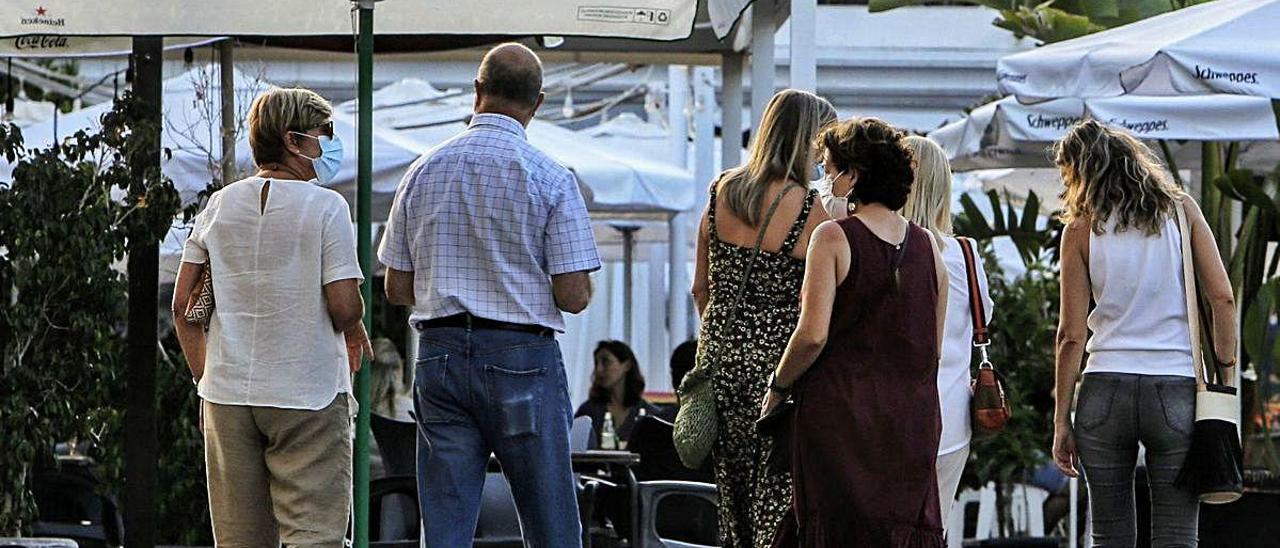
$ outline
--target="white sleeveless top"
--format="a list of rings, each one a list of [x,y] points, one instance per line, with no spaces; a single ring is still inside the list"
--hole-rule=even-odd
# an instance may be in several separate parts
[[[1132,228],[1118,233],[1114,232],[1114,220],[1107,221],[1103,235],[1090,233],[1088,269],[1095,306],[1087,322],[1091,336],[1086,345],[1088,356],[1085,373],[1121,373],[1194,377],[1183,279],[1181,240],[1176,220],[1166,218],[1160,235],[1148,236],[1142,229]]]

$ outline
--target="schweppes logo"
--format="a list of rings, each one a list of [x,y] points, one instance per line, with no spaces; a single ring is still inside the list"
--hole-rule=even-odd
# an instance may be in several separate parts
[[[1032,128],[1039,129],[1045,129],[1064,130],[1074,125],[1082,120],[1082,117],[1065,115],[1053,116],[1047,116],[1040,114],[1028,114],[1026,117],[1028,125]]]
[[[1255,84],[1259,83],[1259,72],[1233,71],[1217,71],[1207,66],[1194,65],[1195,77],[1200,80],[1225,80],[1234,83]]]
[[[51,16],[46,7],[40,6],[36,8],[31,16],[20,17],[20,24],[27,26],[44,26],[61,27],[65,26],[65,18]]]
[[[1112,118],[1107,122],[1113,126],[1121,127],[1137,134],[1144,134],[1169,130],[1169,122],[1167,119],[1139,120],[1133,121],[1122,118]]]

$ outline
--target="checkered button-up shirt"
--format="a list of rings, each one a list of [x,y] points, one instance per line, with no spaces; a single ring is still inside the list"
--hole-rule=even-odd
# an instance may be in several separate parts
[[[391,269],[414,272],[415,305],[410,321],[440,318],[465,312],[488,319],[514,323],[540,325],[563,332],[565,323],[552,294],[551,275],[599,269],[601,265],[583,197],[571,172],[528,143],[524,129],[514,118],[496,114],[477,114],[466,131],[423,155],[409,168],[397,191],[379,251],[379,260]]]

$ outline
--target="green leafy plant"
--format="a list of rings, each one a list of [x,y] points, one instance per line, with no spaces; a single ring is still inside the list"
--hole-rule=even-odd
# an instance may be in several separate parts
[[[992,480],[998,485],[1000,525],[1005,531],[1009,525],[1009,491],[1017,483],[1028,483],[1035,470],[1047,463],[1052,440],[1052,390],[1054,382],[1054,344],[1058,318],[1059,286],[1056,250],[1062,225],[1052,218],[1046,222],[1040,217],[1038,196],[1030,192],[1020,213],[1006,197],[1003,204],[995,190],[987,194],[994,213],[989,221],[968,195],[962,197],[962,210],[954,220],[956,234],[973,238],[979,242],[994,304],[989,351],[1003,377],[1012,412],[1011,420],[1000,435],[974,444],[966,472],[970,486]],[[999,237],[1011,238],[1027,270],[1016,277],[1005,271],[995,259],[992,243]]]
[[[1044,43],[1063,41],[1136,21],[1210,0],[972,0],[964,3],[983,6],[999,11],[999,17],[992,24],[1010,31],[1018,38],[1030,37]],[[936,3],[932,0],[869,0],[869,11],[878,12],[909,6]]]
[[[46,149],[25,151],[19,129],[0,125],[0,153],[14,166],[12,182],[0,187],[0,291],[6,302],[0,309],[0,535],[28,531],[36,514],[28,478],[35,465],[51,461],[55,442],[73,440],[92,442],[92,453],[108,491],[120,486],[122,468],[122,403],[128,396],[123,378],[124,331],[128,286],[113,265],[123,259],[130,239],[161,239],[180,210],[179,194],[148,157],[157,146],[159,123],[139,99],[127,94],[103,117],[100,133],[80,132]]]
[[[198,425],[200,400],[190,380],[190,374],[174,334],[170,332],[161,342],[160,362],[157,373],[158,411],[157,436],[164,448],[160,456],[158,471],[158,485],[162,486],[157,495],[159,538],[162,543],[191,546],[213,546],[213,540],[208,508],[206,477],[202,435]]]
[[[1038,265],[1043,265],[1046,253],[1050,253],[1051,265],[1056,265],[1058,248],[1062,226],[1060,222],[1052,218],[1043,224],[1041,218],[1041,199],[1033,192],[1029,192],[1020,213],[1012,200],[1006,193],[1002,207],[1000,194],[993,189],[986,193],[993,215],[989,222],[970,195],[965,194],[960,197],[962,213],[954,219],[955,232],[984,242],[1000,236],[1008,237],[1014,244],[1024,265],[1029,270]]]
[[[1280,238],[1280,165],[1269,174],[1261,175],[1248,170],[1235,169],[1235,146],[1228,146],[1222,168],[1206,173],[1202,199],[1207,219],[1218,235],[1220,249],[1225,257],[1240,313],[1243,352],[1240,358],[1241,369],[1248,374],[1244,384],[1244,419],[1243,430],[1248,464],[1265,468],[1273,474],[1280,474],[1280,452],[1275,443],[1273,400],[1278,397],[1273,379],[1275,362],[1280,350],[1276,335],[1277,319],[1280,314],[1280,255],[1270,251],[1273,243]],[[1239,204],[1242,220],[1233,242],[1230,231],[1233,204]]]

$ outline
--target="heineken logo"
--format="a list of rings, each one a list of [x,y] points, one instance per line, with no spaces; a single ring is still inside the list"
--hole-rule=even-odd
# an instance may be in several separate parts
[[[1057,116],[1047,116],[1040,114],[1028,114],[1026,118],[1029,126],[1036,129],[1045,129],[1064,130],[1080,122],[1082,118],[1078,116],[1063,115]]]
[[[1194,70],[1196,79],[1209,81],[1218,80],[1225,80],[1233,83],[1252,84],[1259,84],[1259,72],[1246,72],[1218,71],[1206,66],[1195,65]]]
[[[27,26],[46,26],[61,27],[65,26],[65,18],[51,16],[47,8],[39,5],[30,16],[20,17],[20,24]]]

